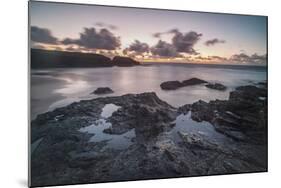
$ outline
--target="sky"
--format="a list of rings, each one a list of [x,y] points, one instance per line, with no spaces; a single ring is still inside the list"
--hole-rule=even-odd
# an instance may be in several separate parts
[[[181,11],[175,11],[102,6],[38,2],[30,1],[30,19],[31,47],[51,50],[74,51],[89,53],[99,53],[111,57],[117,55],[128,56],[136,59],[140,61],[152,61],[206,63],[219,63],[262,64],[266,64],[267,56],[267,17],[261,16],[251,16],[227,14],[221,14]]]

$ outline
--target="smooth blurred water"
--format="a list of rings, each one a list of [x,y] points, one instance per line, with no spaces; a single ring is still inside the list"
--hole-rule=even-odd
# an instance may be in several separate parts
[[[239,67],[220,66],[172,65],[150,65],[148,66],[122,67],[98,68],[55,69],[37,70],[31,70],[31,118],[34,119],[38,114],[64,106],[76,101],[95,98],[103,96],[117,96],[130,93],[156,92],[159,98],[174,106],[180,106],[184,104],[189,104],[195,102],[200,99],[207,101],[218,99],[227,99],[230,93],[235,87],[267,80],[266,68],[256,68],[239,66]],[[224,84],[229,88],[225,91],[218,91],[209,89],[202,85],[184,87],[177,90],[167,91],[161,89],[160,84],[165,81],[177,80],[181,81],[195,77],[211,82],[218,82]],[[99,87],[110,87],[115,93],[104,95],[99,95],[89,94]]]

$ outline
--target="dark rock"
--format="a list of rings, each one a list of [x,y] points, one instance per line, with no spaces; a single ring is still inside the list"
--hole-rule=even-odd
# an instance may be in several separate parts
[[[183,86],[183,84],[181,82],[177,81],[166,81],[168,82],[164,82],[160,84],[161,89],[166,90],[174,90],[179,88]]]
[[[178,109],[178,113],[181,114],[187,114],[191,109],[191,105],[189,104],[185,104],[187,105],[180,106]]]
[[[263,81],[265,82],[259,82],[256,84],[263,87],[267,87],[267,81]]]
[[[195,134],[182,132],[178,132],[178,133],[185,145],[190,148],[195,147],[197,147],[201,149],[210,150],[215,150],[217,149],[217,145],[209,142],[203,138]]]
[[[205,85],[207,88],[218,90],[223,91],[227,89],[227,87],[219,83],[213,83],[215,84],[209,83]]]
[[[210,106],[207,102],[200,100],[191,105],[191,115],[192,119],[200,122],[204,120],[205,121],[211,121],[214,115],[214,110],[212,110],[211,105]]]
[[[191,118],[196,121],[207,121],[213,124],[218,132],[222,133],[236,140],[242,141],[249,140],[256,142],[264,142],[264,140],[267,140],[267,104],[262,100],[260,100],[260,97],[266,97],[267,93],[266,89],[253,86],[243,86],[236,88],[236,90],[231,92],[228,101],[219,100],[211,101],[207,103],[203,101],[199,101],[191,105]]]
[[[207,83],[207,81],[196,78],[192,78],[187,80],[182,81],[182,85],[185,86],[197,85],[200,84]]]
[[[158,98],[155,93],[130,94],[121,96],[100,98],[76,102],[64,107],[39,115],[31,123],[31,140],[33,144],[40,142],[31,155],[31,186],[57,185],[62,184],[93,183],[101,182],[173,177],[250,172],[267,171],[267,106],[266,101],[259,100],[260,97],[266,97],[267,92],[266,88],[258,88],[250,86],[243,86],[236,89],[227,100],[216,100],[208,102],[198,101],[190,105],[184,105],[179,108],[175,108]],[[135,137],[131,138],[132,144],[125,149],[107,148],[108,140],[97,142],[88,142],[93,135],[86,132],[79,132],[81,128],[91,125],[101,118],[102,107],[111,103],[121,107],[105,120],[113,126],[103,131],[109,134],[119,135],[134,129]],[[190,132],[182,131],[171,134],[175,120],[179,113],[191,112],[191,119],[198,121],[209,121],[221,137],[222,141],[213,140],[204,134],[197,132]]]
[[[113,113],[109,120],[112,124],[110,134],[117,134],[124,133],[134,128],[136,137],[133,142],[137,151],[142,151],[142,148],[147,148],[152,146],[157,141],[157,137],[165,131],[171,129],[170,125],[175,119],[177,115],[177,110],[173,107],[158,98],[155,93],[143,93],[138,95],[131,94],[115,97],[107,97],[90,100],[86,100],[74,103],[65,107],[59,108],[53,111],[42,114],[32,121],[31,140],[34,142],[43,137],[44,139],[32,154],[31,164],[32,162],[32,185],[50,185],[76,183],[81,182],[88,183],[93,181],[92,178],[94,176],[95,182],[113,180],[115,179],[114,172],[111,168],[120,151],[112,149],[106,150],[101,150],[107,143],[97,142],[88,142],[93,135],[86,132],[80,132],[79,129],[93,124],[96,120],[100,118],[101,110],[105,104],[113,103],[122,107]],[[122,166],[119,162],[118,167]]]
[[[98,94],[96,95],[103,94],[109,94],[114,92],[111,88],[107,87],[100,87],[96,89],[96,90],[91,93],[94,94]]]
[[[155,137],[165,130],[170,129],[171,122],[174,121],[177,115],[177,110],[173,107],[158,98],[155,93],[144,93],[137,96],[139,97],[127,104],[122,106],[117,112],[113,113],[109,120],[112,124],[112,128],[104,130],[106,133],[115,134],[121,134],[126,132],[134,128],[136,134],[137,140],[144,143],[151,138]]]
[[[134,60],[131,58],[127,57],[115,56],[112,60],[113,65],[125,67],[130,66],[140,65],[140,63],[139,62]]]
[[[164,82],[160,84],[161,89],[166,90],[173,90],[186,86],[196,85],[200,84],[207,83],[206,81],[196,78],[190,78],[192,79],[185,80],[181,82],[179,81],[170,81]]]
[[[35,49],[31,49],[31,67],[32,69],[53,68],[63,68],[84,67],[112,67],[113,65],[110,58],[107,57],[99,54],[85,53],[75,52],[55,51],[51,50]]]
[[[258,99],[258,97],[267,97],[267,89],[263,88],[256,87],[256,86],[249,85],[247,86],[241,86],[236,88],[236,90],[231,92],[230,95],[229,100],[237,101],[241,100],[246,101],[257,101]]]

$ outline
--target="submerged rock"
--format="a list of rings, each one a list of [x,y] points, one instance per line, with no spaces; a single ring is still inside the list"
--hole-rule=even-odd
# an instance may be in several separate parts
[[[215,84],[209,83],[205,85],[207,88],[218,90],[223,91],[227,89],[227,87],[219,83],[213,83]]]
[[[103,94],[107,94],[114,93],[114,92],[111,88],[107,87],[101,87],[97,88],[94,92],[93,90],[92,94],[97,94],[98,95]]]

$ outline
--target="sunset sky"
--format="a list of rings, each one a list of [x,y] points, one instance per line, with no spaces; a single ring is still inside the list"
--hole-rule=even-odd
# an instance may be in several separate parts
[[[142,61],[152,61],[206,63],[225,63],[258,64],[265,65],[267,57],[267,18],[262,16],[248,16],[224,14],[201,13],[195,12],[142,9],[114,7],[79,5],[70,4],[33,2],[30,3],[31,48],[40,48],[52,50],[73,51],[92,53],[100,53],[110,57],[117,55],[129,56]]]

